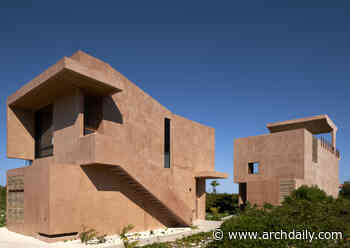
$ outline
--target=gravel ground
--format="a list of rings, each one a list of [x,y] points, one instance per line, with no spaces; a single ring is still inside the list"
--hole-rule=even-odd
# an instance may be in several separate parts
[[[95,245],[87,245],[81,244],[80,240],[76,240],[72,241],[64,242],[47,243],[36,239],[32,237],[19,234],[9,231],[5,226],[0,229],[0,247],[3,248],[81,248],[85,247],[96,248],[116,248],[123,247],[118,235],[112,236],[107,236],[107,242],[103,244]],[[199,220],[193,224],[198,227],[197,229],[185,228],[174,228],[162,229],[154,230],[151,236],[150,232],[143,232],[139,233],[141,240],[139,241],[139,245],[143,245],[152,243],[157,242],[163,242],[174,241],[177,239],[192,235],[193,234],[203,232],[207,232],[216,228],[223,222],[219,221],[209,221]]]

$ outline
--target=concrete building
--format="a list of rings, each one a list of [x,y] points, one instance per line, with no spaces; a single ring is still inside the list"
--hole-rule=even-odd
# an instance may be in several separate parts
[[[109,65],[85,53],[79,51],[70,57],[65,57],[54,65],[25,85],[7,99],[7,157],[28,160],[28,166],[7,171],[7,185],[8,192],[7,227],[13,231],[50,240],[59,237],[74,235],[81,230],[83,225],[107,234],[118,233],[125,226],[132,223],[135,227],[134,231],[148,230],[168,226],[190,226],[195,219],[205,219],[205,179],[226,178],[226,174],[215,171],[214,164],[215,142],[215,130],[177,115],[168,110]]]
[[[266,203],[277,205],[293,190],[302,185],[316,185],[330,195],[337,197],[339,189],[339,152],[336,148],[336,136],[337,128],[327,114],[313,117],[268,124],[267,127],[271,133],[253,137],[241,138],[234,140],[234,182],[239,184],[239,198],[240,204],[244,204],[248,201],[252,204],[262,205]],[[318,139],[315,135],[326,133],[331,133],[332,141],[332,145],[324,139]]]

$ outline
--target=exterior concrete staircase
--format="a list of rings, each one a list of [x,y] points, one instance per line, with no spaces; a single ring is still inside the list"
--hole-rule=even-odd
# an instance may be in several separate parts
[[[134,191],[137,195],[138,201],[141,201],[144,206],[152,206],[152,215],[165,225],[170,227],[179,227],[190,226],[192,223],[192,212],[182,200],[170,189],[166,186],[155,182],[154,172],[154,168],[149,170],[151,175],[144,175],[139,177],[131,172],[124,169],[126,168],[119,166],[109,166],[109,170],[121,180],[130,186],[129,189]],[[153,184],[149,185],[144,179],[148,177],[153,180]],[[162,178],[156,177],[157,181]]]
[[[150,212],[152,216],[162,212],[162,217],[156,218],[160,221],[164,217],[171,222],[171,225],[180,226],[191,226],[193,215],[192,209],[169,187],[169,176],[171,171],[155,164],[144,162],[144,158],[135,151],[135,147],[131,144],[121,139],[116,139],[96,133],[81,137],[78,143],[79,156],[76,162],[83,166],[95,165],[105,167],[116,175],[117,180],[123,179],[123,184],[129,184],[132,189],[137,193],[136,201],[143,201],[147,204],[152,203],[152,207],[155,211]]]

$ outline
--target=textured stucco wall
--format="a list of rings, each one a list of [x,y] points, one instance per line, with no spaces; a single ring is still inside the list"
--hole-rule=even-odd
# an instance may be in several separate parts
[[[318,139],[318,162],[316,163],[312,161],[312,135],[309,131],[305,130],[305,137],[304,135],[305,143],[305,177],[302,183],[303,184],[311,186],[312,185],[316,185],[322,189],[328,194],[334,197],[338,197],[339,187],[339,162],[338,158],[334,154],[322,147]]]
[[[7,157],[11,158],[26,159],[32,160],[34,157],[34,113],[30,111],[14,108],[7,106]]]
[[[26,234],[31,235],[39,233],[45,233],[49,231],[49,190],[50,192],[49,183],[49,165],[52,164],[52,158],[43,158],[35,161],[35,166],[18,168],[17,169],[9,170],[6,177],[19,174],[24,175],[24,223],[20,224],[9,222],[7,224],[7,228],[14,231],[19,232]]]
[[[247,183],[247,201],[254,205],[255,203],[259,206],[261,206],[265,203],[270,203],[275,205],[279,204],[279,178],[274,178],[266,180],[251,181]]]
[[[70,94],[58,99],[54,104],[53,111],[53,118],[54,132],[53,136],[54,150],[54,163],[75,163],[79,154],[79,145],[78,147],[79,138],[83,136],[83,103],[84,105],[83,93],[78,89],[74,89]]]
[[[106,233],[111,234],[120,232],[122,228],[129,224],[135,225],[135,231],[148,230],[163,226],[157,219],[151,216],[152,206],[141,202],[142,195],[136,194],[130,186],[124,179],[116,177],[108,170],[98,165],[98,166],[83,168],[73,165],[55,164],[50,166],[50,233],[66,233],[80,231],[83,225],[95,228],[101,233]]]
[[[246,182],[270,179],[275,177],[284,178],[304,178],[304,130],[302,129],[295,130],[256,136],[237,139],[234,142],[234,182]],[[248,174],[248,162],[260,162],[259,174]]]

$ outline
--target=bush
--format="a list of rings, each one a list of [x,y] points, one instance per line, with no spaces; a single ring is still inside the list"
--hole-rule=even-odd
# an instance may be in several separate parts
[[[166,243],[155,243],[153,244],[142,246],[144,248],[169,248],[171,247],[170,244]]]
[[[236,194],[230,194],[226,193],[220,194],[207,193],[206,198],[206,212],[211,212],[211,208],[218,208],[220,213],[225,213],[234,214],[237,212],[238,206],[238,195]]]
[[[6,222],[6,187],[0,186],[0,227],[5,226]]]
[[[182,247],[180,248],[189,247],[205,247],[206,244],[209,243],[212,237],[212,233],[210,232],[202,232],[196,234],[178,239],[175,241],[160,243],[154,243],[149,245],[141,246],[144,248],[171,248]]]
[[[221,219],[220,215],[219,214],[219,208],[212,207],[210,210],[212,214],[211,220],[217,221]]]
[[[127,235],[127,233],[131,231],[134,227],[134,225],[130,224],[126,226],[122,229],[122,230],[120,234],[120,237],[122,240],[125,248],[133,248],[137,246],[138,242],[139,241],[132,241],[134,242],[129,241],[129,239]]]
[[[104,243],[108,240],[106,240],[106,235],[98,235],[98,232],[94,229],[90,228],[90,229],[86,227],[83,224],[82,228],[82,232],[80,234],[79,232],[79,237],[82,243],[87,244],[92,243],[96,243],[101,244],[99,243]]]
[[[298,190],[293,191],[290,195],[291,196],[286,197],[284,201],[290,203],[293,201],[298,200],[306,200],[312,202],[317,202],[329,200],[331,199],[331,196],[327,196],[325,192],[316,186],[309,187],[304,185],[300,187],[299,186]]]
[[[341,189],[340,194],[341,197],[345,198],[350,199],[350,182],[346,182]]]
[[[290,197],[287,197],[281,206],[272,207],[268,205],[264,208],[251,207],[249,206],[236,218],[232,218],[226,221],[222,224],[221,229],[224,233],[224,239],[220,241],[213,241],[207,246],[211,248],[242,247],[287,247],[321,247],[350,247],[349,239],[350,235],[350,201],[346,199],[334,199],[328,196],[318,188],[303,186],[293,192]],[[228,237],[228,232],[257,232],[261,236],[266,232],[280,232],[282,229],[284,232],[301,231],[306,230],[310,232],[343,232],[343,240],[314,240],[311,242],[303,240],[281,239],[282,240],[248,239],[243,240],[235,239],[230,240]]]

